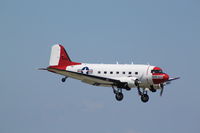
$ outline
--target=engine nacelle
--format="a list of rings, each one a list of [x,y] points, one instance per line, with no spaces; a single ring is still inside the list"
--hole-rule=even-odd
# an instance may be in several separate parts
[[[127,83],[127,87],[126,85],[125,88],[128,87],[129,88],[133,88],[137,87],[135,83],[135,81],[138,79],[134,77],[123,77],[119,79],[121,82],[126,82]]]

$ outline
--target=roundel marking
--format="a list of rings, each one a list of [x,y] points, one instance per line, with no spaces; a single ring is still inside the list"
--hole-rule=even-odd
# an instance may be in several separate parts
[[[89,68],[87,67],[83,67],[81,71],[81,73],[85,74],[89,74]]]

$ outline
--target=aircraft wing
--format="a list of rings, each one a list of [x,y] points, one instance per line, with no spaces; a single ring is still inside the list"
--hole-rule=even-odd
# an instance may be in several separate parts
[[[69,77],[75,78],[76,79],[81,80],[81,81],[89,84],[98,86],[98,85],[113,86],[111,85],[116,86],[124,86],[125,82],[121,82],[121,81],[116,79],[108,78],[97,76],[85,74],[77,72],[70,71],[54,68],[47,68],[46,70],[62,75]]]

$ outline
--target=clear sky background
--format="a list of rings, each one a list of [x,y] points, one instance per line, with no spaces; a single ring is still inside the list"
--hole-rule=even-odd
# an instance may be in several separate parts
[[[196,133],[200,131],[200,89],[199,85],[200,29],[200,0],[194,0],[97,0],[0,0],[0,59],[1,63],[0,76],[0,133],[189,133]],[[72,79],[68,79],[65,83],[61,83],[62,76],[42,71],[38,71],[37,68],[48,66],[51,46],[56,43],[60,43],[64,45],[72,60],[79,62],[98,63],[126,63],[145,64],[149,63],[163,68],[167,73],[173,77],[180,76],[181,78],[165,88],[163,97],[159,97],[159,93],[149,93],[150,97],[150,101],[145,104],[141,102],[135,88],[129,92],[124,91],[125,99],[121,102],[117,102],[111,88],[96,87],[88,85]]]

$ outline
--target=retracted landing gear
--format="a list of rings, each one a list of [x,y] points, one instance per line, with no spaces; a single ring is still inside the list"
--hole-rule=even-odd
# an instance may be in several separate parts
[[[122,101],[124,96],[123,97],[122,88],[119,88],[115,89],[114,86],[112,86],[114,94],[115,94],[115,97],[117,101]]]
[[[65,77],[60,80],[63,82],[65,82],[68,77]]]

